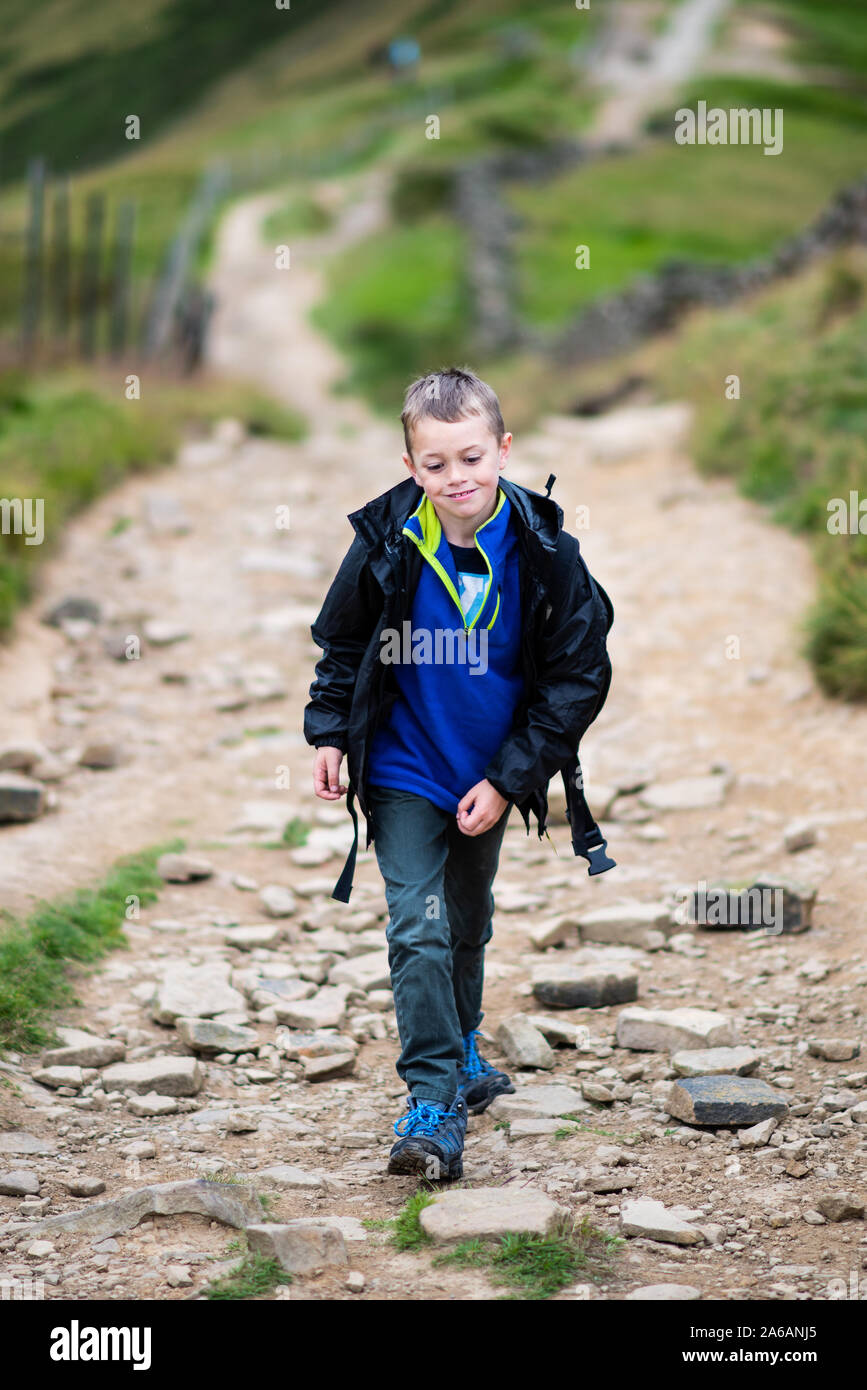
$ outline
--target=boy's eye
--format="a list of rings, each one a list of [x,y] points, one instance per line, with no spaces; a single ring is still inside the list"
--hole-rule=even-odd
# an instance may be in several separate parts
[[[440,471],[443,466],[441,463],[432,463],[427,465],[429,471]],[[474,463],[480,460],[481,456],[477,455],[475,456],[468,456],[464,461],[468,463]]]

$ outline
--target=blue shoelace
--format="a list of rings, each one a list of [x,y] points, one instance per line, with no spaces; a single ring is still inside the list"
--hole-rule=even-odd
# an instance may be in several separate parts
[[[474,1031],[465,1036],[463,1040],[464,1046],[464,1058],[463,1069],[467,1076],[472,1079],[495,1070],[490,1064],[480,1057],[477,1051],[475,1039],[478,1034]]]
[[[434,1105],[421,1102],[393,1125],[394,1132],[402,1137],[412,1134],[418,1134],[428,1136],[434,1135],[440,1127],[445,1112],[441,1109]]]

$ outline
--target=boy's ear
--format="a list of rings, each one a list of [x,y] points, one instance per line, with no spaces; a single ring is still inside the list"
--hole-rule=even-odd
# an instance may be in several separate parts
[[[414,463],[408,454],[405,451],[402,455],[402,459],[408,470],[417,483],[421,483]]]

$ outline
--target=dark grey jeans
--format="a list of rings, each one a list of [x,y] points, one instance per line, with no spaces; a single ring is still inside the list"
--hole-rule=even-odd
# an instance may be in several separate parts
[[[395,1068],[415,1098],[450,1107],[457,1091],[457,1069],[463,1060],[463,1036],[480,1027],[485,945],[492,938],[494,901],[492,887],[511,804],[495,825],[478,836],[467,836],[459,830],[455,817],[416,793],[375,786],[368,788],[374,847],[383,877],[390,918],[386,930],[397,1026],[402,1049]]]

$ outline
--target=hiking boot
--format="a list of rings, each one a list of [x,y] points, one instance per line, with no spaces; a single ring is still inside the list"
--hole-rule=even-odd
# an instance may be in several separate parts
[[[395,1133],[402,1136],[391,1149],[387,1171],[391,1174],[418,1174],[433,1180],[460,1178],[463,1173],[462,1159],[467,1121],[467,1106],[462,1096],[458,1092],[450,1109],[409,1096],[407,1113],[393,1126]]]
[[[458,1069],[458,1085],[459,1095],[463,1096],[470,1114],[478,1114],[485,1110],[497,1095],[516,1092],[514,1085],[507,1074],[496,1069],[478,1054],[475,1041],[478,1032],[473,1031],[463,1037],[464,1051],[464,1062]]]

